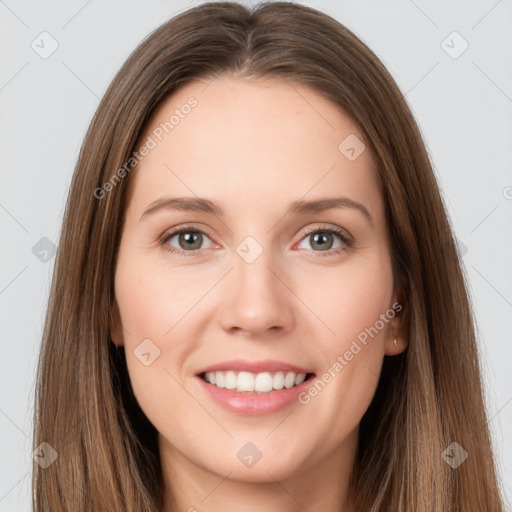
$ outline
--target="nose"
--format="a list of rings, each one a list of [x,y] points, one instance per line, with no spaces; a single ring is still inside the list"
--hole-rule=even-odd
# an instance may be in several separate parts
[[[299,302],[290,286],[290,280],[270,256],[270,251],[265,251],[253,262],[249,263],[235,253],[234,258],[234,269],[230,272],[229,277],[225,284],[225,297],[221,304],[220,319],[221,325],[224,330],[231,333],[242,332],[249,336],[266,335],[282,335],[292,329],[296,318],[294,314]]]

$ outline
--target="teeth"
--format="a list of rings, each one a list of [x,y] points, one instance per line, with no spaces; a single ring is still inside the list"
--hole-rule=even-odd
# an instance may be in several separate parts
[[[284,385],[284,375],[282,371],[278,371],[273,377],[273,388],[277,390],[283,389]]]
[[[224,383],[224,387],[227,389],[236,389],[237,387],[237,378],[234,372],[233,371],[229,371],[225,373]]]
[[[255,380],[253,374],[247,372],[241,371],[243,372],[239,372],[238,377],[236,388],[237,392],[244,391],[255,391]]]
[[[273,390],[288,389],[303,383],[306,377],[305,373],[286,372],[280,371],[274,373],[266,372],[255,374],[245,371],[236,372],[231,371],[223,371],[207,372],[204,377],[204,380],[217,387],[234,390],[238,392],[249,392],[266,393]]]

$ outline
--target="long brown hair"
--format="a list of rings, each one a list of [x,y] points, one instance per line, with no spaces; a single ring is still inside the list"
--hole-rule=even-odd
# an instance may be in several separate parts
[[[399,356],[386,357],[375,396],[360,425],[360,438],[354,474],[358,510],[376,512],[503,511],[485,410],[473,315],[459,255],[433,170],[417,125],[398,86],[375,54],[341,23],[311,8],[287,2],[264,3],[250,9],[236,3],[218,2],[197,6],[164,23],[136,48],[111,83],[94,116],[80,152],[67,201],[53,277],[38,367],[33,448],[47,442],[59,455],[47,468],[33,464],[33,511],[156,512],[163,506],[163,481],[157,442],[157,433],[136,402],[127,373],[124,349],[111,343],[114,296],[113,279],[130,175],[126,167],[153,109],[185,82],[224,75],[283,79],[308,86],[337,105],[358,125],[375,160],[386,209],[395,278],[403,283],[409,334],[409,348]],[[468,453],[468,458],[454,470],[441,454],[454,441]]]

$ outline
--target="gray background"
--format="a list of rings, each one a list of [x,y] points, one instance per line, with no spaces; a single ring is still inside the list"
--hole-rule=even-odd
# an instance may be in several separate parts
[[[1,348],[0,367],[0,511],[30,511],[31,441],[35,368],[53,264],[52,244],[57,244],[66,196],[82,138],[104,91],[123,61],[145,35],[175,14],[201,2],[72,0],[43,2],[7,0],[0,2],[0,214],[1,244],[0,279]],[[512,438],[505,433],[512,431],[512,341],[510,334],[512,311],[512,95],[512,4],[511,0],[452,1],[402,0],[394,2],[317,0],[304,3],[328,13],[354,31],[383,61],[407,98],[422,131],[462,250],[481,338],[481,348],[491,429],[506,495],[512,500]],[[51,49],[52,38],[59,47],[45,59],[40,54]],[[457,57],[466,40],[470,47]],[[51,36],[39,36],[45,30]]]

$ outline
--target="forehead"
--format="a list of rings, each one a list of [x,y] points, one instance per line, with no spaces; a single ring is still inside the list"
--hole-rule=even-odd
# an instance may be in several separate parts
[[[194,81],[182,87],[160,104],[147,124],[139,143],[152,147],[140,161],[134,174],[133,207],[139,212],[152,201],[166,194],[207,197],[223,204],[228,212],[259,211],[296,200],[337,195],[348,196],[357,201],[366,202],[376,217],[383,209],[373,160],[369,150],[363,150],[363,136],[351,118],[333,103],[308,87],[279,80],[252,80],[222,77],[207,81]],[[355,147],[357,159],[346,150]]]

